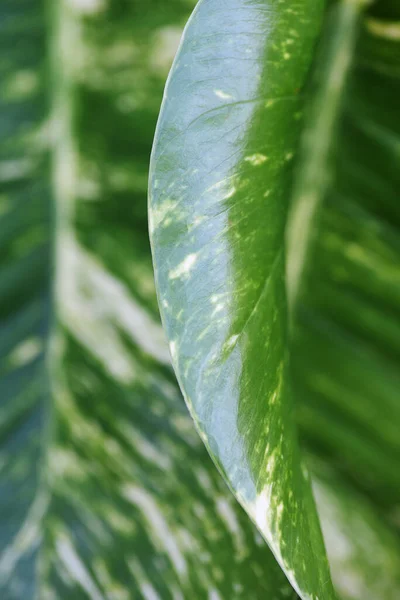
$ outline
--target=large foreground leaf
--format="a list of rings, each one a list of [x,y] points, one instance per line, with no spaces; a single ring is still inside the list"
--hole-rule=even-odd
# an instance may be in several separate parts
[[[61,12],[47,17],[41,0],[3,0],[0,10],[1,43],[0,248],[0,403],[1,486],[0,505],[0,600],[41,600],[220,599],[296,598],[270,553],[226,489],[192,427],[168,364],[169,358],[158,322],[147,232],[146,197],[148,155],[165,74],[180,35],[180,22],[186,16],[187,2],[153,3],[115,3],[91,2],[55,3]],[[53,146],[48,146],[49,101],[54,100]],[[52,81],[47,80],[47,38],[51,38]],[[57,230],[51,216],[56,206]],[[57,249],[57,260],[50,246],[53,242]]]
[[[302,103],[298,96],[308,72],[321,18],[322,4],[314,1],[255,2],[236,0],[228,6],[216,0],[202,0],[193,14],[167,86],[153,153],[151,177],[150,225],[160,305],[178,380],[206,446],[237,497],[257,525],[289,579],[302,598],[333,598],[333,594],[318,521],[307,475],[303,470],[296,435],[288,377],[286,308],[284,277],[284,233],[291,162],[297,141]]]
[[[282,289],[276,292],[282,273],[279,256],[289,175],[281,158],[291,158],[290,137],[297,130],[291,121],[296,101],[286,87],[296,47],[286,18],[299,8],[293,4],[237,2],[233,11],[204,0],[189,27],[168,86],[154,151],[151,185],[150,219],[160,303],[178,377],[206,445],[240,501],[254,518],[286,570],[285,558],[295,539],[310,540],[297,519],[297,507],[281,490],[291,482],[284,473],[291,460],[276,462],[273,453],[282,430],[287,448],[293,440],[289,414],[279,413],[286,404],[279,369],[287,338],[280,328],[285,310]],[[308,95],[308,114],[294,191],[294,217],[288,230],[290,299],[300,303],[293,310],[292,374],[302,441],[309,450],[331,464],[328,468],[310,460],[320,515],[335,583],[342,599],[394,599],[399,596],[400,548],[393,529],[398,526],[398,402],[399,326],[397,281],[399,277],[398,172],[399,23],[378,20],[378,16],[398,18],[392,2],[377,2],[370,15],[361,16],[364,2],[333,2],[319,51],[316,81]],[[283,515],[287,509],[298,529],[280,529],[277,506]],[[267,484],[271,484],[268,501],[255,504]],[[295,568],[288,574],[296,586],[300,572]],[[323,587],[322,598],[331,591]]]

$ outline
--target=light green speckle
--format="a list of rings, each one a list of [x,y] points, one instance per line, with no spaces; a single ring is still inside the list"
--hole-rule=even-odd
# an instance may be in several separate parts
[[[268,157],[264,155],[259,153],[255,153],[255,154],[244,157],[244,161],[249,163],[253,166],[259,166],[265,163],[268,159]]]

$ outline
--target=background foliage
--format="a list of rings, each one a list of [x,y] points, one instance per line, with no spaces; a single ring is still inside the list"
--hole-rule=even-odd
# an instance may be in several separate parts
[[[278,598],[294,596],[278,566],[222,483],[193,429],[169,366],[169,357],[158,319],[147,230],[147,174],[150,150],[164,82],[192,4],[188,2],[66,2],[50,7],[40,0],[2,2],[2,38],[1,281],[1,442],[2,446],[0,590],[2,599],[94,598],[98,599],[258,597],[273,591],[279,581]],[[272,582],[263,576],[264,568],[272,572]]]
[[[184,25],[194,4],[193,0],[64,0],[54,3],[37,0],[2,0],[0,7],[0,288],[0,597],[5,600],[97,599],[172,599],[297,598],[262,539],[226,487],[195,432],[169,364],[169,354],[159,322],[147,229],[147,183],[149,156],[164,83]],[[398,179],[400,36],[387,36],[376,18],[400,18],[390,1],[373,6],[373,18],[363,22],[335,139],[334,173],[315,242],[317,249],[303,289],[293,352],[298,426],[313,480],[333,578],[342,599],[397,599],[400,588],[398,433],[399,286]]]

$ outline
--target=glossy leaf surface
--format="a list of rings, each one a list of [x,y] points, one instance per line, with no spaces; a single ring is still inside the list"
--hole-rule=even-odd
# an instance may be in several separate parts
[[[160,305],[177,377],[206,447],[239,500],[259,528],[301,598],[333,598],[320,530],[307,475],[303,472],[294,423],[287,360],[287,326],[284,275],[284,232],[292,158],[297,144],[302,105],[299,93],[307,76],[323,9],[319,2],[249,2],[238,0],[228,5],[212,0],[200,2],[189,24],[167,86],[153,151],[151,172],[150,225]]]
[[[168,352],[158,320],[147,231],[146,200],[148,157],[163,84],[188,10],[186,2],[156,3],[157,7],[136,3],[59,3],[60,13],[46,16],[42,1],[9,1],[0,5],[1,53],[0,268],[1,394],[0,596],[2,600],[171,599],[256,599],[263,597],[294,600],[296,596],[272,556],[222,482],[196,434],[170,370]],[[46,68],[51,38],[52,81]],[[55,109],[49,135],[50,103]],[[57,230],[52,216],[56,207]]]
[[[398,322],[396,295],[399,259],[396,203],[399,160],[396,151],[398,134],[399,24],[378,18],[397,18],[395,5],[379,2],[363,15],[363,3],[334,3],[319,54],[320,75],[306,102],[315,107],[307,118],[308,140],[298,162],[295,194],[316,193],[321,213],[315,223],[295,325],[292,347],[294,386],[302,443],[332,466],[322,476],[311,459],[314,486],[334,580],[341,597],[353,600],[370,596],[381,599],[398,598],[400,553],[397,535],[398,477]],[[265,145],[260,153],[248,151],[248,125],[258,111],[248,111],[241,123],[237,102],[241,103],[243,58],[242,45],[230,42],[237,54],[221,51],[222,42],[205,49],[201,26],[209,26],[205,10],[191,26],[168,87],[155,148],[150,226],[153,235],[160,299],[182,389],[193,390],[189,402],[206,443],[229,479],[235,473],[234,491],[238,491],[237,456],[229,447],[229,441],[243,449],[243,432],[257,410],[257,393],[240,420],[240,403],[223,404],[220,392],[235,389],[235,377],[244,372],[243,348],[252,341],[258,351],[254,362],[261,361],[267,319],[257,323],[256,312],[268,316],[268,300],[261,293],[255,305],[240,290],[226,289],[240,272],[243,282],[254,277],[257,266],[254,237],[267,247],[272,223],[267,204],[253,217],[254,201],[236,184],[247,157],[265,170],[259,181],[268,182]],[[233,330],[235,311],[242,301],[251,314],[250,323],[244,320],[248,335]],[[259,135],[265,143],[269,120],[255,119]],[[235,342],[236,362],[223,342],[227,339]],[[212,82],[200,73],[204,62],[204,74],[213,68],[218,76]],[[257,36],[244,46],[249,54],[257,47]],[[218,23],[227,24],[228,40],[232,37],[231,22],[221,18]],[[258,181],[253,171],[251,184],[257,196]],[[257,88],[261,79],[250,74],[249,78]],[[251,381],[262,391],[260,376]],[[213,94],[222,101],[220,107],[212,102]],[[206,380],[214,368],[215,382]],[[259,435],[267,443],[269,432]],[[184,98],[175,92],[181,85]]]

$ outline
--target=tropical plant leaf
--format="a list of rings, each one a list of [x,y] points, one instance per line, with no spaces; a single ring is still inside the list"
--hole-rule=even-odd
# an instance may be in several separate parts
[[[300,280],[300,303],[293,316],[292,375],[302,442],[314,456],[319,455],[332,466],[315,470],[315,458],[309,460],[334,581],[343,599],[395,599],[399,594],[400,545],[392,530],[398,519],[398,403],[399,325],[397,284],[399,269],[397,190],[399,167],[397,148],[400,131],[397,107],[400,68],[398,23],[378,20],[378,16],[399,18],[392,3],[377,3],[363,20],[362,34],[356,45],[363,2],[333,2],[319,53],[316,82],[308,99],[310,105],[293,195],[294,208],[306,200],[302,217],[288,232],[290,298],[294,307]],[[231,12],[204,0],[189,28],[168,85],[154,150],[151,185],[150,222],[160,303],[180,384],[207,447],[235,493],[254,519],[249,478],[257,495],[266,480],[256,456],[260,447],[273,452],[275,420],[265,403],[271,392],[281,348],[274,337],[279,310],[285,311],[282,296],[273,295],[270,258],[284,245],[277,232],[289,173],[278,170],[275,152],[293,152],[279,146],[290,139],[282,124],[282,113],[259,113],[275,84],[275,51],[281,50],[280,66],[290,59],[274,39],[269,47],[264,23],[277,28],[280,22],[270,4],[238,3]],[[274,551],[277,544],[274,497],[271,493],[268,506],[270,520],[260,524]],[[275,471],[274,494],[278,494],[283,472]],[[281,175],[283,180],[276,191],[270,183]],[[286,84],[290,62],[281,79]],[[377,548],[372,561],[367,548]],[[289,123],[291,110],[285,107],[285,117]],[[295,513],[285,499],[282,506]],[[291,32],[287,25],[278,31]],[[266,61],[263,43],[269,50]]]
[[[229,7],[214,0],[202,0],[192,16],[168,83],[153,150],[150,186],[150,226],[160,306],[178,380],[204,442],[235,495],[257,525],[292,584],[302,598],[334,598],[315,508],[307,475],[303,473],[294,424],[287,366],[287,333],[284,276],[284,233],[291,162],[297,141],[302,104],[299,95],[310,67],[315,40],[320,28],[322,5],[318,2],[231,2]]]
[[[396,26],[367,16],[356,51],[354,64],[338,117],[335,151],[325,166],[327,184],[322,211],[314,240],[299,309],[298,329],[293,356],[296,390],[303,400],[299,408],[302,426],[308,438],[327,454],[334,452],[340,470],[382,506],[393,507],[398,503],[400,485],[398,467],[400,449],[398,436],[399,408],[398,402],[400,347],[399,281],[400,225],[398,204],[399,162],[397,147],[400,137],[400,122],[396,99],[400,90],[400,43],[394,34]],[[305,364],[313,364],[312,372]]]
[[[314,457],[306,456],[311,469],[314,490],[334,583],[340,598],[344,600],[360,600],[364,598],[373,598],[377,600],[394,600],[398,597],[400,581],[400,557],[398,537],[392,529],[388,527],[373,505],[351,485],[343,481],[332,468]]]
[[[171,373],[158,318],[146,231],[147,158],[163,81],[180,34],[188,3],[72,1],[58,5],[63,12],[47,18],[42,0],[3,0],[0,12],[1,45],[0,248],[0,376],[1,406],[0,595],[3,600],[67,598],[163,598],[296,598],[274,559],[227,491],[193,431]],[[345,150],[334,158],[334,178],[329,184],[302,293],[292,352],[298,419],[309,462],[334,581],[343,600],[396,600],[399,594],[398,498],[397,392],[398,388],[398,273],[397,148],[399,132],[396,104],[399,70],[398,24],[377,17],[398,18],[392,2],[378,2],[366,22],[343,105],[338,104],[336,147]],[[50,97],[55,105],[51,137],[56,142],[48,148]],[[52,38],[52,82],[48,78],[47,38]],[[58,220],[56,234],[53,223],[56,203]]]
[[[187,2],[139,3],[71,2],[54,4],[50,19],[41,0],[1,2],[1,37],[0,254],[0,373],[1,403],[0,596],[2,600],[99,599],[116,600],[197,598],[202,599],[275,597],[281,600],[296,597],[274,559],[222,482],[193,428],[170,369],[168,353],[158,319],[147,231],[146,198],[148,156],[163,84],[187,12]],[[51,38],[52,82],[48,78],[46,39]],[[54,114],[49,127],[49,100],[54,102]]]
[[[317,216],[296,317],[292,350],[294,383],[298,405],[298,419],[304,445],[331,465],[344,484],[332,482],[331,499],[342,514],[337,527],[328,529],[337,511],[334,507],[326,517],[327,495],[318,502],[334,581],[343,598],[396,599],[400,592],[400,551],[398,539],[392,532],[398,530],[397,507],[400,499],[398,465],[400,459],[398,434],[399,412],[398,404],[400,348],[399,343],[400,316],[398,298],[400,248],[398,199],[400,123],[396,100],[400,92],[400,30],[397,22],[378,20],[376,16],[384,6],[378,3],[363,21],[347,83],[333,111],[325,122],[333,125],[329,152],[323,155],[310,152],[313,138],[326,136],[326,132],[316,131],[314,123],[322,122],[314,112],[310,117],[311,130],[298,167],[297,185],[294,191],[294,204],[300,206],[304,195],[316,193],[321,209]],[[375,547],[373,564],[361,549]],[[304,174],[315,172],[317,162],[319,177],[310,178]],[[345,530],[348,536],[344,543],[339,539]],[[349,565],[357,566],[352,575],[347,570]],[[325,112],[328,103],[319,102]],[[392,17],[398,16],[394,5]]]

